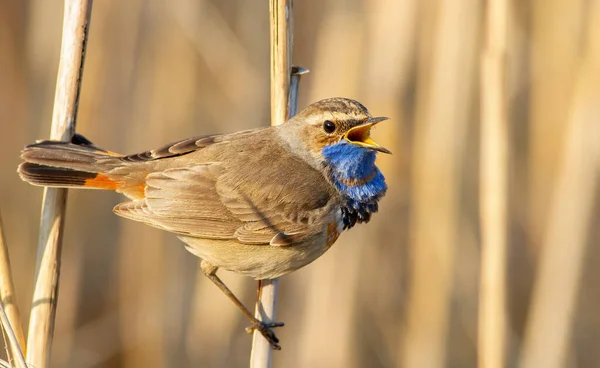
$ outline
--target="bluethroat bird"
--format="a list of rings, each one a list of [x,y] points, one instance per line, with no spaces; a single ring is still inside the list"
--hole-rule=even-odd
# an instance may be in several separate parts
[[[71,142],[43,141],[25,147],[18,172],[23,180],[38,186],[103,189],[124,194],[130,200],[114,206],[114,213],[174,233],[183,241],[189,251],[202,259],[201,266],[202,272],[233,301],[252,322],[250,329],[257,329],[276,350],[280,348],[272,327],[282,327],[283,323],[264,323],[255,318],[215,273],[221,268],[258,279],[276,278],[296,270],[314,261],[332,246],[342,231],[369,220],[387,189],[384,177],[375,164],[376,152],[392,153],[369,138],[371,127],[388,118],[371,116],[367,109],[357,101],[344,98],[331,98],[314,103],[282,125],[242,131],[236,133],[188,138],[158,149],[131,155],[121,155],[101,149],[82,136],[76,134]]]

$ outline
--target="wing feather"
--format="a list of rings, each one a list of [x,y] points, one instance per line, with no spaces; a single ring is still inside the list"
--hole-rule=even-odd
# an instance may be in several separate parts
[[[322,230],[325,225],[323,219],[330,214],[336,200],[333,190],[321,174],[280,147],[273,147],[269,150],[249,149],[247,144],[228,148],[235,156],[222,157],[224,151],[218,151],[213,158],[222,158],[221,162],[201,162],[208,157],[200,156],[202,152],[177,158],[180,167],[167,169],[149,174],[146,178],[145,198],[117,205],[114,210],[119,215],[149,224],[175,233],[199,238],[222,239],[235,239],[244,244],[258,244],[282,246],[293,245]],[[207,138],[185,140],[158,150],[149,151],[134,157],[128,155],[130,161],[155,160],[164,157],[171,157],[219,141],[224,143],[224,138],[206,137]],[[233,160],[238,160],[237,165],[232,165]],[[259,141],[256,145],[264,144]]]

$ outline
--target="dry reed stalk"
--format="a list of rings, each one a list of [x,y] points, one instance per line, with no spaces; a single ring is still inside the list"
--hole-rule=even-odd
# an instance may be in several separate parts
[[[9,347],[11,349],[7,349],[7,358],[12,356],[16,364],[16,368],[27,368],[23,352],[20,344],[6,312],[3,303],[0,302],[0,320],[3,329],[5,333],[5,338],[8,337]]]
[[[600,96],[600,37],[600,2],[596,1],[588,9],[587,43],[581,52],[582,60],[572,100],[563,146],[562,156],[558,163],[558,174],[548,216],[541,256],[527,323],[520,364],[523,368],[532,367],[559,368],[569,365],[569,353],[572,327],[579,297],[580,281],[590,226],[597,225],[597,219],[593,219],[595,199],[600,189],[600,146],[597,141],[600,136],[600,107],[598,103]]]
[[[258,86],[264,85],[264,81],[260,78],[260,74],[249,60],[249,55],[239,37],[231,27],[224,15],[214,1],[204,0],[174,0],[174,5],[169,7],[176,21],[183,30],[183,35],[191,41],[202,60],[222,90],[232,102],[236,104],[236,110],[242,110],[261,102],[260,94],[248,92],[246,88],[232,88],[238,81],[243,80],[245,85]],[[238,4],[236,8],[241,8],[243,4]]]
[[[271,99],[271,125],[279,125],[284,123],[288,117],[288,104],[292,63],[293,29],[293,0],[269,0],[270,24],[270,75],[271,85],[270,89]]]
[[[403,356],[396,366],[409,367],[442,367],[447,365],[448,339],[450,333],[451,305],[454,287],[455,257],[458,248],[464,241],[460,235],[462,169],[464,158],[463,151],[468,143],[465,138],[474,97],[473,89],[474,75],[469,72],[475,68],[479,49],[477,40],[480,3],[473,0],[463,0],[450,2],[423,2],[423,13],[433,18],[421,22],[417,106],[415,121],[413,171],[412,176],[413,200],[410,226],[412,275],[410,281],[410,293],[407,310],[405,331],[403,335]]]
[[[9,347],[9,341],[7,341],[7,334],[5,329],[3,327],[2,330],[1,330],[4,343],[4,348],[7,359],[7,364],[12,364],[12,356]],[[0,361],[5,361],[1,359],[0,359]]]
[[[290,84],[293,37],[293,0],[269,0],[270,22],[270,38],[271,108],[271,125],[281,125],[288,119],[288,104],[290,100]],[[255,310],[255,316],[263,322],[275,322],[279,279],[259,281],[258,292],[258,298]],[[270,367],[272,363],[272,348],[260,333],[255,330],[253,337],[250,365],[254,368],[263,367]],[[297,98],[291,99],[297,102]]]
[[[299,102],[299,87],[301,76],[308,73],[309,71],[308,69],[298,66],[292,66],[291,73],[290,85],[288,105],[288,112],[289,110],[288,118],[290,118],[297,114],[298,110]]]
[[[531,19],[530,62],[527,68],[531,70],[531,86],[529,106],[529,139],[527,143],[528,159],[528,170],[527,217],[528,215],[527,233],[529,244],[537,254],[543,242],[545,226],[548,222],[549,207],[551,202],[552,188],[548,183],[553,181],[557,174],[569,111],[576,81],[586,23],[588,0],[532,0],[530,4]]]
[[[26,367],[22,352],[25,348],[25,340],[13,281],[8,249],[4,235],[2,218],[0,214],[0,312],[0,319],[8,337],[10,345],[10,352],[17,363],[17,367]]]
[[[27,345],[27,362],[37,368],[47,367],[49,362],[57,303],[62,239],[67,192],[65,189],[45,188],[43,198],[35,282]],[[65,0],[61,51],[55,96],[50,139],[69,141],[75,130],[75,126],[89,24],[91,14],[92,0]]]
[[[488,3],[486,11],[487,31],[481,63],[481,136],[480,183],[481,187],[480,216],[482,238],[480,278],[478,352],[478,366],[482,368],[501,368],[505,366],[506,325],[506,278],[507,234],[507,147],[506,71],[508,0],[493,0]]]
[[[24,352],[26,346],[22,324],[13,280],[8,249],[3,228],[3,221],[0,213],[0,295],[1,301],[4,306],[4,310],[17,338],[18,344]]]

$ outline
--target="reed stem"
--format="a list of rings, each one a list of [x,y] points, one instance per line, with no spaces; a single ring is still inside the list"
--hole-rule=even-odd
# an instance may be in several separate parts
[[[59,286],[62,240],[67,193],[67,189],[45,188],[43,198],[34,290],[27,343],[27,362],[37,368],[43,368],[49,366]],[[59,67],[56,86],[50,139],[56,140],[69,141],[74,134],[87,40],[93,0],[65,0],[64,9],[63,28]]]
[[[493,0],[488,3],[486,11],[486,39],[481,61],[481,89],[482,93],[481,116],[481,149],[480,172],[481,197],[480,206],[480,220],[482,235],[480,285],[479,304],[479,351],[478,358],[480,368],[501,368],[505,366],[505,354],[507,319],[506,302],[507,222],[507,178],[508,152],[506,90],[506,54],[508,11],[508,2],[504,0]]]
[[[279,125],[285,122],[289,117],[291,112],[297,110],[297,97],[298,83],[295,83],[295,91],[290,91],[290,81],[293,73],[291,64],[292,56],[293,32],[293,0],[270,0],[269,5],[270,16],[271,84],[271,125]],[[258,298],[255,310],[255,316],[265,322],[275,322],[279,279],[259,281],[258,292]],[[254,332],[250,362],[251,367],[255,368],[264,367],[271,367],[272,361],[272,348],[259,332]],[[300,75],[306,70],[299,68],[303,71],[293,74],[299,81]]]

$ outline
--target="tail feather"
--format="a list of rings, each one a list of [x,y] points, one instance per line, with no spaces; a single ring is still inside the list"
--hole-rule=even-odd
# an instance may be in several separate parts
[[[94,146],[91,142],[81,135],[75,135],[72,142],[42,141],[25,147],[20,157],[25,161],[18,167],[18,172],[23,180],[35,185],[59,187],[82,187],[100,189],[117,190],[120,184],[108,174],[112,169],[119,167],[124,164],[120,159],[121,155],[106,151]]]
[[[98,174],[83,171],[79,171],[71,169],[41,165],[36,163],[24,162],[19,166],[18,171],[21,179],[34,185],[45,186],[72,187],[78,187],[85,186],[87,181],[95,178]]]
[[[117,166],[121,165],[121,161],[114,158],[122,156],[102,150],[90,145],[80,145],[71,143],[54,141],[42,141],[37,143],[26,146],[21,155],[22,160],[29,162],[52,166],[61,167],[68,165],[67,168],[91,172],[99,172],[98,169],[108,170]]]

